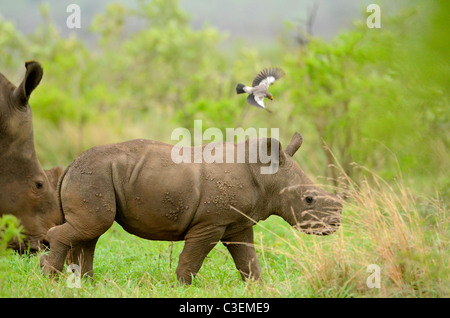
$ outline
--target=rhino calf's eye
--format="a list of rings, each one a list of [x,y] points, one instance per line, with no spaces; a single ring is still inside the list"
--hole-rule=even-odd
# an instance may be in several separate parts
[[[313,197],[309,196],[305,197],[305,200],[307,204],[312,204],[314,200]]]
[[[37,183],[35,184],[37,189],[42,189],[43,187],[43,183],[38,181],[39,182],[35,182]]]

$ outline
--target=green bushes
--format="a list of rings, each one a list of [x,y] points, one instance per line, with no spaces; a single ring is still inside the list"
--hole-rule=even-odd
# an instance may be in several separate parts
[[[4,253],[7,247],[9,242],[14,239],[19,241],[23,238],[22,232],[22,228],[18,220],[14,216],[10,215],[3,215],[0,219],[0,256]]]
[[[49,7],[41,8],[44,21],[34,33],[24,36],[10,21],[0,18],[0,71],[17,84],[22,79],[24,60],[36,59],[44,66],[44,78],[29,102],[33,110],[36,147],[39,159],[45,168],[68,164],[82,151],[93,146],[136,138],[147,138],[173,143],[170,138],[173,129],[180,126],[193,130],[194,120],[201,119],[203,128],[280,128],[280,140],[284,146],[296,130],[303,134],[304,144],[297,158],[303,169],[325,187],[332,185],[344,191],[348,199],[344,209],[342,229],[331,237],[313,237],[300,234],[272,218],[257,227],[257,245],[265,279],[260,284],[242,283],[226,251],[220,246],[214,250],[191,288],[168,288],[175,283],[174,271],[180,246],[175,243],[173,261],[168,243],[143,241],[126,234],[116,225],[101,238],[96,256],[97,286],[86,281],[80,291],[70,290],[61,282],[48,281],[40,275],[38,261],[11,254],[1,260],[7,276],[0,284],[1,296],[187,296],[275,297],[282,296],[418,296],[448,296],[448,265],[446,243],[448,239],[448,203],[450,184],[448,169],[450,143],[449,122],[449,43],[446,28],[450,1],[415,1],[416,7],[404,2],[383,11],[382,29],[367,29],[364,16],[351,30],[343,32],[330,41],[312,38],[298,46],[290,37],[262,51],[241,43],[224,44],[227,35],[208,25],[195,29],[176,1],[142,1],[134,9],[113,3],[95,18],[89,30],[97,36],[97,42],[88,44],[74,34],[67,38],[60,36],[49,18]],[[248,106],[242,96],[236,96],[235,85],[239,82],[249,83],[260,68],[280,65],[287,74],[270,89],[275,98],[266,104],[272,114]],[[369,289],[366,284],[368,264],[379,264],[382,277],[381,289]],[[20,231],[12,219],[4,216],[0,253],[9,239]],[[127,28],[135,22],[138,28]]]
[[[362,178],[351,167],[353,161],[377,171],[389,179],[397,177],[397,164],[405,177],[426,181],[430,175],[438,175],[448,161],[448,100],[444,87],[449,75],[448,65],[436,73],[437,64],[445,65],[448,59],[445,41],[434,33],[443,23],[440,13],[447,2],[423,3],[418,7],[383,16],[383,29],[368,29],[363,22],[356,22],[353,30],[342,32],[329,43],[315,37],[297,47],[290,38],[269,49],[260,52],[237,43],[227,49],[223,41],[227,36],[209,25],[194,30],[190,25],[189,18],[176,1],[138,1],[136,8],[128,8],[118,4],[110,4],[104,13],[99,13],[88,30],[97,35],[98,43],[87,45],[74,34],[67,38],[61,37],[49,17],[49,6],[42,7],[43,23],[33,34],[23,35],[9,21],[1,20],[2,44],[2,73],[17,75],[24,60],[37,59],[43,64],[45,73],[43,81],[31,100],[35,121],[45,123],[36,136],[38,145],[50,143],[42,129],[49,130],[55,144],[67,143],[75,150],[62,156],[40,151],[41,160],[45,166],[69,163],[79,152],[96,143],[114,142],[137,137],[156,138],[168,142],[172,129],[181,126],[192,129],[194,119],[202,119],[205,127],[279,127],[282,141],[287,140],[295,130],[300,130],[314,150],[313,157],[306,160],[316,163],[314,174],[323,174],[335,180],[339,177],[337,170],[329,167],[335,161],[328,149],[339,159],[346,173],[356,178]],[[250,81],[260,68],[272,65],[282,66],[288,75],[271,88],[276,99],[267,105],[275,112],[270,116],[248,106],[234,91],[237,81]],[[449,181],[442,174],[432,183],[444,189]],[[425,51],[436,57],[429,64],[421,63]],[[428,18],[417,12],[425,12],[431,18],[427,28],[416,28]],[[101,121],[108,133],[95,132]],[[323,152],[317,151],[323,141],[326,146]],[[131,23],[140,27],[127,28]]]

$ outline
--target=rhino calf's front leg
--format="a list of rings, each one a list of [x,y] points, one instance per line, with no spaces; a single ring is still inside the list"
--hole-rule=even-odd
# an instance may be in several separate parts
[[[192,277],[195,277],[208,253],[209,253],[220,240],[223,234],[223,229],[218,228],[209,233],[204,233],[205,227],[198,225],[191,228],[186,236],[183,250],[179,257],[179,261],[176,272],[178,281],[181,283],[189,285],[192,283]]]
[[[243,280],[251,279],[255,280],[259,280],[261,277],[261,270],[259,260],[254,247],[253,230],[251,227],[239,233],[226,238],[228,239],[223,239],[223,242],[232,256],[235,263],[237,269],[240,273]]]

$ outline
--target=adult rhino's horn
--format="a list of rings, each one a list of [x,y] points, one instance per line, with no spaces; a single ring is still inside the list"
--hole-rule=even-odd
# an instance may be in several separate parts
[[[286,147],[285,152],[288,155],[292,157],[301,146],[302,145],[303,139],[300,133],[296,132],[295,133],[290,142],[288,146]]]

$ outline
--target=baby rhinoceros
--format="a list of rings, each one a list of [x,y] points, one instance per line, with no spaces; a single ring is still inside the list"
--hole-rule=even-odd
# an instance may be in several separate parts
[[[342,205],[340,198],[315,186],[292,157],[302,144],[302,136],[296,132],[289,144],[283,152],[277,139],[259,139],[260,145],[265,143],[268,149],[279,151],[278,171],[272,174],[261,174],[261,166],[268,165],[256,160],[250,160],[247,152],[245,163],[174,163],[170,154],[175,146],[148,140],[136,140],[110,145],[94,147],[80,155],[64,172],[59,181],[58,190],[65,223],[49,230],[47,234],[50,242],[50,254],[42,256],[41,262],[44,272],[50,274],[62,271],[67,254],[71,250],[71,259],[80,265],[82,274],[93,275],[93,261],[95,245],[99,237],[109,229],[115,220],[130,233],[149,240],[185,241],[176,272],[179,282],[190,284],[209,252],[220,240],[227,247],[243,279],[259,279],[261,275],[260,264],[253,245],[253,225],[258,221],[267,219],[271,214],[280,216],[291,225],[309,234],[327,235],[333,233],[340,224]],[[215,149],[225,157],[227,152],[236,150],[241,144],[221,143]],[[248,139],[245,143],[245,149],[249,149]]]

